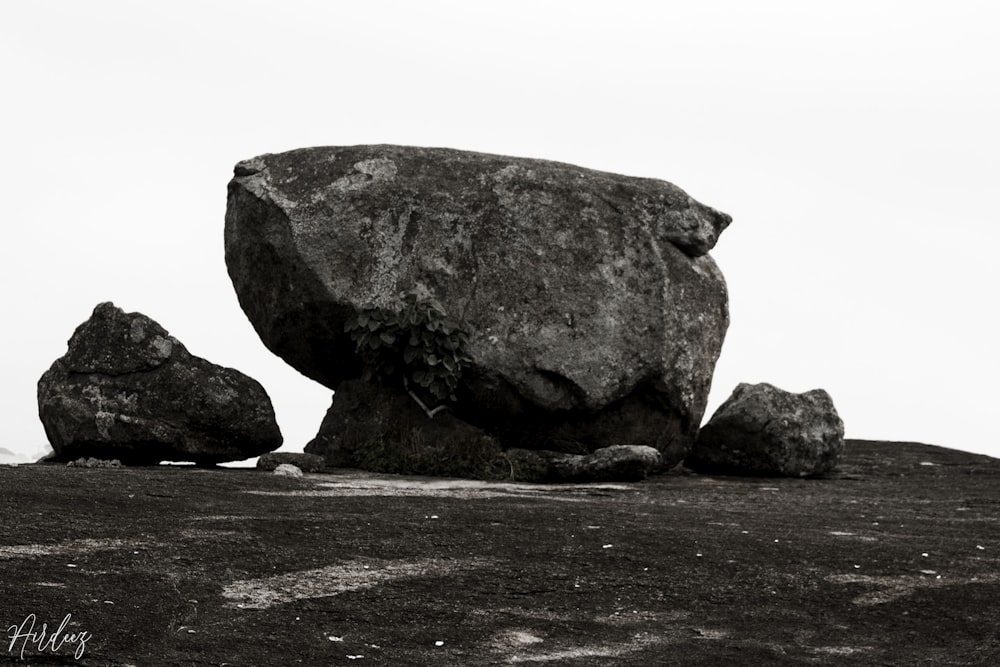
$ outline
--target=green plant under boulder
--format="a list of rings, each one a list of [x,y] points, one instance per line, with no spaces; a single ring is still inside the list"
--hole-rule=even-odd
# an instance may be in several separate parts
[[[454,402],[463,366],[471,361],[466,351],[468,336],[458,322],[448,317],[444,309],[436,300],[421,298],[410,292],[404,298],[402,310],[370,306],[358,310],[355,316],[345,323],[344,330],[349,333],[364,364],[364,381],[373,378],[387,384],[400,383],[430,418],[447,407],[446,401]],[[440,404],[430,409],[428,403],[419,396],[418,391],[424,392]]]

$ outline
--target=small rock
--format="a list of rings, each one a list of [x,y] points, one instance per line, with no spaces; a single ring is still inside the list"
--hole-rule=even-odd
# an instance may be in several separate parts
[[[121,461],[117,459],[108,460],[91,457],[81,457],[81,458],[68,462],[67,467],[102,468],[118,468],[123,467]]]
[[[295,466],[305,473],[321,472],[326,465],[323,456],[301,452],[270,452],[259,457],[256,465],[257,469],[265,471],[272,471],[282,464],[290,464]]]
[[[835,468],[844,445],[844,426],[827,391],[819,389],[799,394],[784,391],[765,382],[753,385],[744,383],[739,385],[701,430],[695,448],[685,464],[696,471],[746,475],[777,476],[809,476],[827,473]]]
[[[601,448],[588,455],[578,455],[542,450],[508,449],[506,455],[512,466],[514,478],[525,481],[584,482],[637,481],[641,480],[659,468],[662,459],[660,454],[653,446],[620,445]]]
[[[293,464],[283,463],[276,466],[273,473],[278,476],[283,476],[299,478],[303,476],[303,471]]]
[[[580,479],[592,479],[602,481],[638,481],[644,479],[659,467],[661,460],[660,452],[653,447],[636,445],[616,445],[599,449],[581,459],[578,470],[573,476]]]

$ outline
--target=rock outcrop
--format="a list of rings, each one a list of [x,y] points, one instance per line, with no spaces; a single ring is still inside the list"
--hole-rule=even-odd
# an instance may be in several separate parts
[[[344,325],[364,307],[401,308],[406,294],[435,299],[469,336],[468,357],[451,418],[498,439],[503,445],[585,454],[610,444],[650,445],[661,452],[665,467],[679,462],[689,451],[703,416],[712,376],[728,323],[726,282],[708,253],[731,218],[699,203],[669,182],[600,172],[560,163],[439,149],[386,146],[308,148],[239,162],[229,188],[225,235],[227,267],[244,311],[268,348],[302,373],[337,391],[337,399],[356,403],[343,383],[361,376],[361,364]]]
[[[68,344],[68,350],[38,381],[39,414],[57,461],[72,461],[79,458],[118,459],[125,465],[155,464],[164,461],[186,461],[205,465],[246,459],[278,448],[282,441],[270,400],[258,382],[235,370],[218,366],[193,355],[155,321],[139,313],[126,313],[109,302],[98,305],[89,319],[77,328]]]
[[[696,471],[761,476],[808,476],[825,474],[835,469],[844,445],[844,426],[828,393],[822,388],[799,394],[784,391],[767,383],[753,384],[744,383],[739,385],[701,430],[696,446],[685,465]]]

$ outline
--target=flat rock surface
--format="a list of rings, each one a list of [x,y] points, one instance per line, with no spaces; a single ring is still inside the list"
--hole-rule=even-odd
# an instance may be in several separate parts
[[[925,445],[848,441],[837,474],[814,480],[664,475],[640,483],[546,486],[383,476],[346,471],[291,480],[248,469],[201,470],[187,467],[87,469],[40,465],[0,467],[0,625],[8,636],[0,644],[0,664],[153,665],[501,665],[522,663],[556,665],[1000,665],[1000,460]],[[90,633],[79,660],[71,641],[58,646],[9,638],[32,615],[51,632],[70,614],[64,633]]]

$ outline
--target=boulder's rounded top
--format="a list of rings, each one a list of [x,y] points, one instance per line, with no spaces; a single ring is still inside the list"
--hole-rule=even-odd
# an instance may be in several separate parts
[[[255,194],[290,208],[300,207],[307,201],[310,208],[323,206],[326,192],[331,198],[354,194],[369,198],[381,188],[399,187],[409,192],[439,193],[448,192],[461,197],[463,192],[471,193],[486,187],[493,190],[505,208],[541,203],[583,210],[608,204],[618,215],[651,223],[658,235],[692,257],[704,255],[714,247],[722,231],[731,223],[732,217],[695,200],[679,187],[661,179],[620,175],[555,161],[490,154],[446,148],[402,146],[384,144],[303,148],[241,160],[234,168],[234,181]]]
[[[759,383],[739,383],[725,403],[737,403],[779,405],[783,406],[790,403],[806,403],[818,405],[830,410],[834,410],[832,397],[826,390],[819,388],[800,393],[790,392],[765,382]]]

